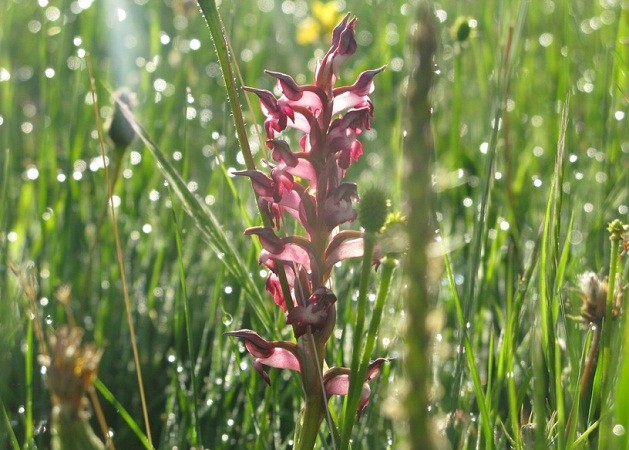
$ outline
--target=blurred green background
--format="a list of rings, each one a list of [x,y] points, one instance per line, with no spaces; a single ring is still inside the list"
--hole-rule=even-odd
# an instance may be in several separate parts
[[[245,167],[235,136],[220,71],[207,28],[195,1],[0,0],[0,369],[0,399],[6,418],[0,427],[0,447],[8,448],[12,429],[21,445],[47,449],[50,401],[32,349],[28,350],[28,307],[8,263],[19,265],[37,281],[40,312],[47,328],[69,322],[54,293],[65,283],[72,287],[72,309],[79,325],[105,350],[98,377],[142,429],[141,413],[110,221],[98,224],[108,200],[87,65],[92,65],[100,117],[106,121],[113,111],[110,93],[124,86],[137,94],[136,115],[156,144],[168,155],[194,193],[203,198],[249,266],[252,278],[262,288],[265,275],[257,264],[257,241],[241,235],[245,226],[258,221],[248,180],[233,178],[229,172]],[[492,370],[490,338],[499,341],[505,329],[506,270],[519,275],[528,262],[545,214],[559,135],[560,112],[570,94],[561,220],[573,222],[571,232],[559,231],[571,250],[560,298],[568,311],[578,314],[575,276],[584,271],[604,272],[609,263],[607,223],[616,217],[626,221],[629,208],[627,108],[629,12],[621,1],[531,1],[511,50],[513,61],[507,89],[498,85],[510,28],[517,24],[520,2],[485,0],[433,2],[440,35],[433,100],[434,175],[439,233],[447,244],[458,286],[464,283],[492,126],[499,127],[479,297],[473,325],[479,366],[485,379]],[[276,322],[262,325],[248,307],[239,281],[227,272],[220,256],[207,247],[150,155],[136,139],[125,156],[115,200],[156,448],[189,448],[194,400],[198,403],[202,443],[205,448],[285,448],[291,438],[302,395],[297,378],[272,370],[273,387],[268,389],[254,371],[242,346],[221,336],[224,331],[243,327],[274,330],[271,339],[291,336],[271,301],[265,307]],[[307,1],[242,0],[218,4],[245,85],[273,89],[264,69],[289,73],[302,83],[311,80],[316,60],[329,46],[329,25],[349,11],[358,16],[356,55],[342,68],[341,83],[350,85],[362,70],[388,65],[376,79],[374,128],[363,134],[364,158],[347,175],[364,187],[375,184],[386,188],[396,209],[403,208],[402,122],[411,55],[408,40],[417,1],[331,1],[327,8]],[[453,382],[460,329],[446,288],[434,301],[443,320],[435,341],[433,411],[442,424],[454,410],[462,410],[471,422],[455,431],[453,440],[473,444],[477,438],[474,397],[468,381],[454,405],[445,394]],[[401,426],[395,418],[403,363],[388,366],[354,435],[358,448],[397,448]],[[335,274],[339,300],[339,343],[328,362],[347,365],[348,353],[342,351],[351,331],[351,298],[356,286],[356,263],[349,263]],[[398,356],[402,348],[402,305],[399,295],[391,295],[374,356]],[[140,443],[115,405],[102,401],[117,449],[140,448]],[[524,305],[513,337],[523,373],[531,366],[526,341],[535,308]],[[269,158],[255,131],[263,121],[255,98],[250,111],[241,96],[257,161]],[[186,297],[191,309],[194,354],[189,356],[182,310]],[[507,417],[505,401],[496,387],[493,417]],[[523,416],[527,411],[527,377],[517,379]],[[470,35],[460,42],[456,34],[462,17],[471,27]],[[192,400],[190,374],[194,370],[201,386],[198,398]],[[502,121],[493,124],[494,109],[505,104]],[[182,234],[182,258],[178,256],[175,235]],[[574,324],[566,335],[581,336]],[[509,440],[499,431],[498,441],[506,446]],[[32,400],[27,388],[32,368]],[[184,293],[179,264],[185,268]]]

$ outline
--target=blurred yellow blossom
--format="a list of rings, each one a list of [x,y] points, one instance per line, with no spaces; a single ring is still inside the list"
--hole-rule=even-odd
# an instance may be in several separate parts
[[[298,23],[297,28],[296,39],[299,44],[307,44],[315,42],[320,39],[328,37],[341,17],[341,13],[335,1],[324,2],[316,1],[312,3],[311,9],[312,15],[305,18]]]

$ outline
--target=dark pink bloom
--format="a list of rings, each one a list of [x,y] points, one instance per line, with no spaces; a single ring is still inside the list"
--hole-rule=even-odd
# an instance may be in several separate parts
[[[313,84],[299,84],[288,74],[266,70],[265,73],[276,80],[279,97],[265,89],[245,88],[258,96],[265,119],[267,143],[276,166],[272,166],[268,175],[256,170],[246,170],[235,173],[250,177],[262,211],[271,219],[274,229],[280,231],[283,213],[289,213],[307,234],[306,238],[296,236],[278,237],[271,228],[265,229],[256,228],[248,230],[246,234],[258,234],[264,249],[259,260],[273,272],[281,267],[300,275],[291,277],[288,288],[294,297],[297,291],[307,300],[315,286],[325,286],[332,265],[342,259],[362,255],[362,236],[355,236],[350,240],[333,242],[336,228],[343,224],[353,222],[357,215],[352,205],[358,198],[356,185],[342,181],[347,169],[362,156],[363,149],[358,137],[365,129],[370,129],[373,107],[370,96],[374,89],[374,79],[385,67],[362,72],[350,86],[335,86],[341,65],[356,51],[355,28],[358,19],[347,14],[334,30],[330,47],[316,66]],[[267,282],[267,289],[276,301],[286,312],[286,301],[276,276],[272,275]],[[289,127],[300,133],[299,148],[293,150],[287,141],[277,136]],[[291,303],[304,308],[310,307],[293,298]],[[295,312],[292,318],[313,311]],[[298,328],[300,320],[291,321]]]
[[[325,251],[325,260],[326,264],[324,269],[324,273],[329,273],[332,268],[336,263],[345,259],[360,257],[363,255],[363,241],[361,232],[353,230],[343,230],[335,235],[330,241]]]
[[[350,86],[335,86],[342,64],[356,51],[355,28],[357,20],[348,14],[334,29],[331,46],[317,65],[312,83],[299,85],[290,75],[266,70],[266,74],[275,79],[277,96],[267,89],[245,88],[258,96],[265,119],[266,143],[272,154],[268,171],[244,170],[235,173],[250,178],[261,210],[270,220],[272,226],[247,228],[245,235],[257,235],[263,248],[258,261],[270,270],[265,288],[286,315],[286,323],[292,326],[295,337],[303,344],[303,335],[310,335],[320,352],[324,350],[336,324],[336,297],[329,281],[333,266],[341,260],[363,256],[363,236],[361,231],[340,228],[345,224],[353,222],[357,215],[352,205],[358,198],[356,185],[343,180],[350,166],[362,156],[363,148],[358,136],[370,127],[374,109],[369,95],[374,91],[374,77],[385,68],[363,71]],[[346,395],[349,388],[350,368],[335,367],[317,374],[321,366],[303,346],[283,341],[267,341],[251,330],[240,330],[226,334],[244,339],[246,348],[255,357],[254,366],[268,384],[270,379],[262,366],[300,370],[303,366],[302,380],[306,392],[320,392],[321,374],[327,398],[333,395]],[[381,358],[369,366],[363,386],[358,409],[359,414],[369,402],[370,390],[368,382],[378,374],[385,359]],[[295,133],[298,144],[293,147],[282,138],[284,133]],[[289,233],[279,234],[284,224],[291,228]],[[287,282],[283,287],[280,281],[282,271]]]
[[[269,140],[267,142],[272,150],[272,156],[275,161],[285,164],[285,171],[294,176],[307,180],[310,186],[315,186],[317,177],[316,169],[308,159],[307,155],[304,153],[294,153],[285,141],[277,139]]]
[[[246,349],[254,358],[254,369],[262,376],[266,383],[270,385],[270,378],[263,366],[297,371],[301,373],[301,366],[298,358],[297,347],[295,343],[284,341],[268,341],[251,330],[244,329],[225,333],[225,335],[244,339]],[[343,367],[331,367],[323,373],[323,381],[327,399],[333,395],[348,395],[350,379],[350,369]],[[359,415],[369,403],[371,391],[368,382],[372,380],[378,376],[384,363],[393,360],[390,358],[379,358],[369,363],[362,389],[357,414]]]
[[[349,390],[350,378],[350,369],[342,367],[332,367],[324,375],[324,382],[325,390],[327,395],[347,395]],[[393,360],[390,358],[379,358],[370,362],[367,370],[364,383],[361,392],[357,414],[359,416],[368,404],[370,399],[371,390],[367,382],[372,380],[378,376],[384,363]]]
[[[285,102],[280,104],[271,91],[245,87],[245,89],[257,95],[260,99],[261,107],[264,114],[267,118],[264,124],[267,135],[271,138],[275,135],[275,132],[280,132],[286,128],[289,117],[294,123],[294,113],[291,107]]]
[[[328,197],[325,202],[324,207],[324,214],[326,223],[329,229],[333,229],[340,224],[347,222],[353,222],[357,216],[357,212],[352,207],[352,203],[358,199],[357,188],[356,184],[344,182],[329,192]]]
[[[273,367],[300,371],[300,366],[296,354],[296,344],[284,341],[268,341],[259,336],[256,332],[246,329],[230,332],[226,332],[225,335],[243,338],[247,349],[255,358],[254,363],[254,367],[261,375],[267,384],[271,384],[268,374],[263,370],[263,365]]]
[[[316,85],[322,88],[326,91],[331,90],[333,85],[338,77],[340,67],[345,61],[350,56],[355,52],[357,45],[354,36],[354,30],[357,22],[357,18],[349,19],[350,15],[348,13],[341,22],[334,28],[331,47],[318,64],[315,74]]]
[[[309,331],[314,333],[328,325],[328,319],[333,317],[331,310],[337,299],[333,292],[324,286],[317,287],[310,297],[306,306],[296,306],[288,313],[286,323],[293,325],[295,336],[299,337]]]
[[[268,259],[275,261],[294,263],[304,267],[307,271],[311,269],[311,264],[309,244],[307,240],[296,237],[289,237],[281,238],[276,235],[272,228],[262,227],[252,227],[245,230],[245,235],[257,235],[259,238],[264,250],[260,257],[260,262],[273,270],[275,262],[272,265],[266,264]]]
[[[373,79],[376,75],[384,70],[385,66],[378,69],[370,70],[361,73],[355,83],[351,86],[338,87],[333,90],[334,100],[333,115],[349,109],[358,109],[371,105],[369,94],[373,93],[374,87]]]
[[[341,169],[346,170],[350,165],[352,161],[357,161],[362,154],[362,144],[355,138],[365,129],[370,129],[371,105],[360,109],[353,109],[347,112],[342,118],[334,120],[330,126],[330,130],[328,134],[328,151],[334,154],[338,154],[338,164]]]

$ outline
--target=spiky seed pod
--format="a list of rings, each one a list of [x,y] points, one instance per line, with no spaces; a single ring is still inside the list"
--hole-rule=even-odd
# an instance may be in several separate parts
[[[362,195],[358,210],[358,214],[361,226],[368,232],[378,233],[386,221],[388,211],[388,203],[386,194],[381,190],[377,188],[371,188]]]

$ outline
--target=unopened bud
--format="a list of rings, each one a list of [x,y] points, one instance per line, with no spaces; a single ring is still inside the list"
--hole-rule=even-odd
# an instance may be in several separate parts
[[[114,93],[115,106],[113,116],[110,125],[108,133],[117,148],[124,149],[130,145],[135,136],[135,132],[132,126],[127,119],[121,109],[121,104],[123,104],[130,110],[134,108],[136,104],[135,94],[125,89],[122,89]]]
[[[388,203],[386,194],[382,191],[376,188],[371,188],[364,193],[361,197],[358,209],[358,214],[361,225],[366,231],[375,233],[380,231],[386,220],[388,211]]]
[[[451,29],[451,34],[453,39],[461,43],[465,42],[470,36],[472,32],[472,26],[470,18],[461,16],[457,18],[454,24]]]

